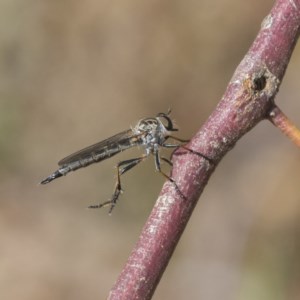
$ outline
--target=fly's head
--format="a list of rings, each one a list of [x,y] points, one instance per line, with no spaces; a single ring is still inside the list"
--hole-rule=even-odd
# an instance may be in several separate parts
[[[152,148],[156,145],[162,145],[167,138],[175,131],[178,131],[178,129],[174,127],[173,123],[169,116],[169,112],[167,113],[160,113],[154,118],[147,118],[140,120],[133,130],[137,134],[144,134],[144,143],[147,148]]]
[[[154,118],[147,118],[141,119],[135,127],[134,130],[137,133],[151,133],[155,134],[156,133],[164,135],[164,136],[171,135],[171,132],[178,131],[178,129],[174,127],[174,125],[172,121],[169,116],[170,112],[166,113],[160,113]]]

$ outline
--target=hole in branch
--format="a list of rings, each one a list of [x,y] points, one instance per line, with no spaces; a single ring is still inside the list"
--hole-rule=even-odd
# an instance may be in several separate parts
[[[253,89],[256,91],[260,91],[264,89],[266,85],[267,82],[266,79],[265,75],[261,75],[261,76],[254,77],[253,80]]]

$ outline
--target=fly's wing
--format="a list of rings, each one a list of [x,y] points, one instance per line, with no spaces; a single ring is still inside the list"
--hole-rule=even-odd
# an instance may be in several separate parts
[[[117,154],[122,151],[142,143],[142,134],[134,134],[132,130],[127,130],[113,136],[107,139],[83,149],[70,155],[58,162],[60,168],[53,173],[49,176],[41,181],[41,184],[46,184],[54,180],[67,174],[72,171],[82,168],[94,163],[99,162]]]
[[[99,162],[119,153],[120,152],[127,149],[139,144],[141,140],[141,135],[135,135],[131,129],[128,130],[124,131],[113,136],[76,152],[59,161],[57,165],[63,166],[71,164],[75,162],[79,162],[81,166],[86,166],[92,163]]]

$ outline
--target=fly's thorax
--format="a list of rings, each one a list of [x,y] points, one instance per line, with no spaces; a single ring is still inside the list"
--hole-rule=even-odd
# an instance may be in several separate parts
[[[141,119],[137,124],[134,129],[138,131],[140,133],[145,132],[149,132],[155,130],[158,126],[158,122],[156,118],[143,118],[145,119]]]

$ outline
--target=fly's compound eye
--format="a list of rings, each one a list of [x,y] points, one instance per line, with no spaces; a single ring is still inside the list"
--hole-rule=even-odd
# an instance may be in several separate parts
[[[167,114],[163,113],[160,113],[156,116],[159,118],[164,120],[161,120],[161,121],[166,129],[169,131],[178,131],[178,130],[176,127],[175,129],[172,121]]]

